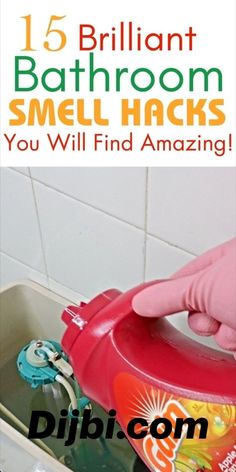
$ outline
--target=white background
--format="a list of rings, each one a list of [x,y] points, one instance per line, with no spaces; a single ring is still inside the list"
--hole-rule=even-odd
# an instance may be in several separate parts
[[[9,101],[17,97],[24,97],[28,99],[34,97],[42,99],[50,95],[40,87],[33,92],[23,93],[14,93],[14,56],[24,54],[21,50],[24,46],[24,21],[19,17],[32,14],[33,27],[32,34],[33,42],[37,52],[31,53],[37,62],[39,75],[48,67],[73,67],[75,57],[87,62],[87,53],[80,53],[78,46],[78,25],[82,23],[92,23],[102,32],[110,31],[111,26],[118,26],[120,21],[133,21],[134,26],[140,25],[145,33],[154,31],[160,33],[186,32],[191,25],[198,36],[194,39],[194,52],[187,51],[123,53],[102,52],[96,51],[95,58],[97,66],[104,66],[108,69],[127,66],[132,71],[138,67],[148,67],[158,74],[167,67],[175,67],[182,71],[186,78],[189,67],[217,67],[223,71],[224,93],[215,92],[215,84],[209,93],[203,93],[200,86],[192,95],[188,92],[187,81],[184,87],[175,93],[167,93],[157,86],[148,93],[139,94],[132,90],[131,86],[126,86],[121,94],[113,92],[106,94],[98,87],[94,94],[73,92],[72,79],[68,79],[68,88],[66,92],[51,94],[57,103],[66,98],[86,98],[90,110],[91,102],[94,97],[103,98],[104,106],[104,114],[108,114],[110,118],[109,133],[113,139],[117,137],[126,137],[129,130],[119,125],[120,110],[119,105],[121,97],[133,97],[145,99],[157,97],[166,102],[179,97],[192,97],[224,98],[225,102],[226,123],[222,126],[208,127],[178,127],[168,124],[163,127],[152,126],[151,131],[153,138],[160,139],[167,137],[184,138],[193,138],[199,134],[208,138],[221,139],[234,131],[235,115],[234,105],[235,73],[234,0],[199,0],[195,1],[183,0],[168,0],[164,1],[148,0],[141,2],[111,2],[107,0],[94,1],[88,0],[82,2],[58,0],[37,1],[23,0],[2,0],[2,59],[3,63],[2,86],[2,133],[17,134],[18,138],[35,139],[39,138],[41,142],[41,152],[9,152],[1,133],[2,166],[19,166],[23,165],[38,166],[170,166],[231,166],[235,163],[234,152],[227,152],[224,157],[216,157],[212,152],[183,153],[146,151],[142,153],[135,151],[131,153],[118,152],[94,152],[89,148],[86,153],[72,152],[52,152],[46,144],[45,136],[48,131],[54,134],[60,131],[64,134],[85,131],[89,134],[107,131],[102,127],[94,126],[90,129],[79,126],[73,127],[60,126],[52,127],[27,126],[9,127],[8,123],[10,114],[8,108]],[[67,16],[63,23],[68,40],[66,48],[60,52],[47,52],[42,46],[50,15]],[[141,125],[134,130],[137,140],[151,130]]]

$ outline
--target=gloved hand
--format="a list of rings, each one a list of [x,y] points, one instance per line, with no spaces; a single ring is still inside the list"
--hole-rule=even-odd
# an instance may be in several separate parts
[[[236,359],[236,238],[235,238],[203,254],[188,264],[166,281],[155,284],[143,290],[133,298],[132,304],[135,312],[140,315],[150,317],[161,317],[186,310],[189,312],[188,321],[190,328],[199,335],[206,336],[213,336],[220,347],[233,351]]]

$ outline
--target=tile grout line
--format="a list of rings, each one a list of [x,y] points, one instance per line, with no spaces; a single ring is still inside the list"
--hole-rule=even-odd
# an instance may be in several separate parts
[[[169,241],[162,238],[152,233],[147,231],[147,227],[145,227],[147,223],[146,219],[147,215],[146,214],[147,211],[145,207],[145,224],[143,228],[127,221],[121,218],[93,205],[81,200],[43,182],[31,176],[31,172],[29,167],[30,175],[26,175],[14,168],[9,168],[18,173],[24,177],[31,179],[32,181],[45,187],[78,203],[99,212],[116,220],[140,231],[144,231],[147,235],[152,237],[159,241],[160,241],[170,246],[186,253],[195,257],[197,254],[192,252],[187,249]],[[145,194],[145,203],[148,209],[148,202],[146,201],[148,193],[148,189],[147,184],[149,172],[149,168],[146,168],[146,173]]]
[[[49,290],[50,290],[56,293],[61,296],[61,293],[55,291],[58,289],[52,288],[51,289],[52,284],[50,283],[52,282],[66,290],[68,290],[75,293],[77,295],[79,295],[84,298],[88,299],[91,298],[87,295],[83,293],[75,291],[77,290],[68,286],[62,283],[56,279],[51,277],[49,277]]]
[[[146,277],[147,256],[147,234],[148,214],[148,193],[149,173],[149,169],[150,168],[146,167],[145,186],[145,213],[144,232],[144,251],[143,270],[143,281],[145,281]]]
[[[45,273],[45,275],[47,280],[48,288],[49,286],[49,276],[46,258],[46,253],[45,253],[43,237],[41,225],[40,221],[38,208],[36,195],[34,186],[34,182],[31,175],[31,171],[29,167],[29,175],[31,183],[33,196],[35,207],[36,214],[38,225],[40,239],[44,265]]]
[[[17,257],[15,256],[13,256],[1,248],[0,251],[0,255],[1,253],[4,257],[5,256],[13,261],[22,265],[26,267],[26,268],[36,272],[41,275],[45,277],[46,277],[46,274],[41,271],[42,270],[37,269],[31,265],[23,261]]]
[[[97,207],[94,205],[84,201],[66,193],[61,190],[56,188],[41,181],[33,177],[28,176],[22,173],[15,169],[11,168],[11,170],[12,170],[27,178],[31,178],[33,182],[34,182],[43,186],[53,191],[58,193],[58,194],[66,197],[84,206],[92,209],[112,218],[120,222],[128,225],[138,230],[143,231],[144,231],[144,228],[119,217],[102,209]]]
[[[154,239],[169,246],[174,249],[176,249],[185,253],[188,255],[196,257],[199,254],[193,253],[193,252],[182,247],[177,245],[178,244],[173,243],[158,236],[150,232],[150,234],[148,231],[147,235],[152,237]]]
[[[14,262],[18,263],[22,265],[26,268],[31,270],[46,278],[46,282],[47,284],[46,288],[61,296],[63,296],[62,294],[51,288],[51,287],[50,283],[53,282],[57,284],[63,288],[63,289],[68,290],[72,292],[77,293],[75,289],[72,288],[67,285],[63,284],[58,280],[50,276],[48,281],[46,275],[42,272],[23,262],[19,259],[14,256],[14,257],[5,252],[5,251],[1,250],[0,253],[4,256],[5,256]],[[34,277],[27,277],[27,279],[32,281],[40,285],[43,285],[38,280],[33,278]],[[79,295],[83,297],[88,299],[88,295],[79,292]],[[22,280],[24,279],[20,279],[18,280]]]

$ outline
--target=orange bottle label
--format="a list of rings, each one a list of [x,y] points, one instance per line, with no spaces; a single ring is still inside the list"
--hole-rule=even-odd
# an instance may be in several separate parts
[[[147,427],[137,423],[135,430],[136,434],[145,430],[145,437],[138,439],[128,438],[142,459],[153,472],[195,472],[199,471],[226,472],[236,472],[236,406],[204,402],[173,395],[140,380],[131,374],[121,373],[114,380],[114,394],[119,421],[123,429],[127,432],[127,425],[135,418],[146,419]],[[169,435],[158,440],[151,433],[153,420],[164,418],[171,425]],[[180,418],[184,421],[190,418],[194,420],[196,425],[193,432],[193,437],[189,438],[188,423],[183,425],[180,437],[177,437],[176,420]],[[200,417],[208,421],[206,437],[201,439],[200,434],[201,424],[197,422]],[[166,426],[160,423],[157,429],[160,436]]]

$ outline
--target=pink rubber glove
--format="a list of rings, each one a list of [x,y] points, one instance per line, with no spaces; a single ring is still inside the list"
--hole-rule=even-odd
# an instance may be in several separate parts
[[[134,297],[132,304],[135,312],[140,315],[150,317],[160,317],[187,310],[189,313],[188,322],[191,329],[196,333],[203,336],[213,336],[220,347],[233,351],[236,359],[236,238],[235,238],[203,254],[188,264],[179,271],[170,279],[147,288]]]

